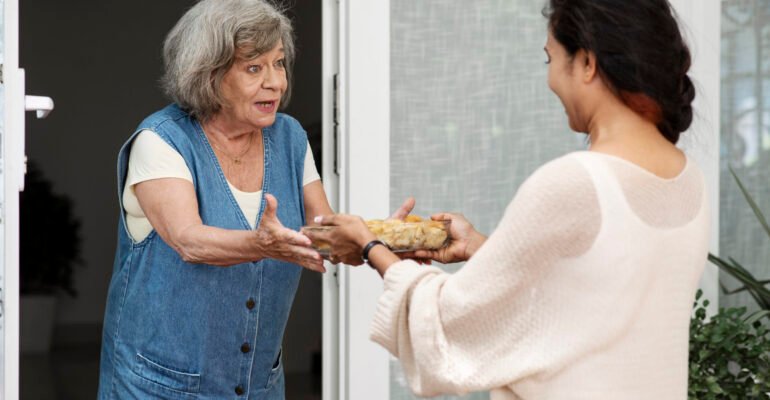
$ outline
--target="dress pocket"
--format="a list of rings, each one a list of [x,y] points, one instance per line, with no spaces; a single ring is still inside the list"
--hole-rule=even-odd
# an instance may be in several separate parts
[[[134,374],[143,379],[146,383],[150,383],[156,385],[161,388],[180,394],[188,394],[193,395],[198,393],[200,389],[200,374],[180,371],[163,365],[159,362],[151,360],[141,354],[137,353],[133,369]]]
[[[280,348],[277,358],[274,362],[265,387],[267,389],[271,388],[282,375],[283,373],[282,352],[282,348]]]

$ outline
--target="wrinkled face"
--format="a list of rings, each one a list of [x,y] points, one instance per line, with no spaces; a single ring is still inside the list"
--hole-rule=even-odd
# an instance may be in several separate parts
[[[273,124],[279,107],[280,101],[288,86],[286,72],[284,65],[284,53],[282,41],[279,41],[270,51],[266,52],[251,60],[246,60],[239,57],[225,74],[221,84],[221,93],[226,105],[220,111],[223,117],[239,125],[260,129]]]
[[[569,121],[569,125],[572,130],[578,132],[584,132],[587,130],[585,121],[581,114],[581,93],[584,88],[584,84],[581,79],[580,62],[577,58],[570,57],[563,45],[556,40],[549,30],[547,42],[544,49],[547,57],[548,71],[548,83],[549,87],[557,96],[561,100]]]

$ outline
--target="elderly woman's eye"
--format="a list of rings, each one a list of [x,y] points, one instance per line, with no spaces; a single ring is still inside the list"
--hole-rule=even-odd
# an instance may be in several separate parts
[[[261,66],[257,65],[250,65],[247,67],[247,71],[251,73],[255,73],[260,72],[261,68]]]
[[[280,59],[276,61],[276,66],[281,67],[281,68],[285,67],[285,59]]]

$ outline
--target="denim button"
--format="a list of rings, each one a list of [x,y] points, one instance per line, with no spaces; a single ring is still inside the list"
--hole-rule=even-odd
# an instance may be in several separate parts
[[[244,394],[244,390],[242,386],[240,385],[235,388],[235,393],[240,396]]]
[[[255,302],[253,298],[249,298],[246,303],[246,307],[250,310],[254,308],[255,306]]]
[[[244,343],[243,345],[242,343],[241,349],[242,353],[248,353],[250,351],[250,347],[248,343]]]

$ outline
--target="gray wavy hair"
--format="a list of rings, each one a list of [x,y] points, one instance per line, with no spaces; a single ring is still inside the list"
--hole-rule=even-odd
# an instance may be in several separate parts
[[[184,14],[167,36],[163,47],[164,72],[161,83],[166,94],[182,108],[198,119],[205,120],[220,110],[225,103],[220,92],[221,83],[225,74],[236,60],[236,54],[239,50],[243,58],[252,59],[270,50],[281,40],[283,45],[288,86],[281,100],[282,109],[287,105],[291,96],[291,80],[295,51],[291,22],[277,7],[265,0],[201,0]]]

